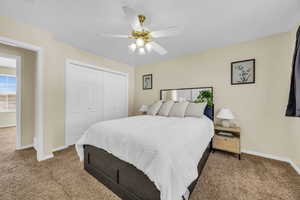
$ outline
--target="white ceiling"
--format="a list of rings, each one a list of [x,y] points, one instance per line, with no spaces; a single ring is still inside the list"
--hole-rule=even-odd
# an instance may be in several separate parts
[[[184,28],[184,32],[179,36],[168,38],[162,38],[155,40],[168,50],[168,54],[161,56],[153,52],[144,56],[130,55],[127,47],[131,41],[128,39],[106,38],[101,37],[97,34],[106,33],[127,34],[132,31],[120,7],[124,1],[116,0],[0,0],[0,15],[10,17],[46,29],[54,34],[57,39],[93,53],[126,63],[133,66],[151,63],[190,53],[202,51],[209,48],[221,47],[230,44],[253,39],[264,36],[287,31],[300,22],[300,0],[150,0],[146,1],[140,0],[129,0],[125,3],[144,14],[151,19],[151,24],[147,27],[154,30],[176,25]]]

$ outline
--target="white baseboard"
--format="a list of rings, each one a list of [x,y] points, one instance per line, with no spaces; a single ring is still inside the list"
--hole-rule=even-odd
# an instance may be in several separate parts
[[[37,144],[37,138],[35,136],[33,139],[34,143],[33,141],[33,146],[35,149],[36,151],[38,149]]]
[[[60,151],[69,147],[69,145],[64,145],[66,146],[63,146],[53,149],[52,152]]]
[[[42,161],[53,158],[54,156],[54,154],[52,153],[49,154],[44,156],[40,158],[38,158],[38,161]],[[67,148],[70,146],[61,146],[63,147],[59,147],[52,150],[52,152],[59,151]]]
[[[249,150],[242,150],[242,154],[243,153],[249,154],[257,156],[271,159],[280,161],[289,163],[295,170],[300,176],[300,170],[298,166],[294,163],[293,162],[291,159],[278,156],[275,155],[262,153]]]
[[[300,169],[294,162],[290,160],[290,162],[289,162],[294,169],[296,170],[299,175],[300,175]]]
[[[54,156],[51,152],[51,154],[46,155],[41,158],[38,158],[38,161],[43,161],[54,157]]]
[[[33,144],[30,145],[28,145],[15,148],[18,150],[22,150],[30,148],[34,147],[33,146]]]
[[[242,150],[242,154],[243,153],[254,155],[261,157],[272,159],[285,162],[289,162],[289,159],[283,157],[275,156],[276,155],[262,153],[249,150]]]

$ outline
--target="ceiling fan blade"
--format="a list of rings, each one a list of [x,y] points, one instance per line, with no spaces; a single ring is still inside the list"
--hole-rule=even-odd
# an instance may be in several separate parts
[[[167,50],[162,47],[162,46],[157,43],[152,41],[153,42],[148,43],[151,44],[153,50],[157,52],[157,53],[161,55],[165,55],[167,52]]]
[[[129,21],[130,24],[135,31],[141,31],[142,29],[142,27],[139,20],[138,15],[135,10],[129,7],[125,6],[122,7],[122,8]]]
[[[121,38],[129,38],[129,35],[115,34],[101,34],[98,36],[106,37]]]
[[[166,37],[179,35],[182,31],[183,30],[177,27],[170,27],[164,30],[153,31],[150,33],[153,38],[157,38]]]

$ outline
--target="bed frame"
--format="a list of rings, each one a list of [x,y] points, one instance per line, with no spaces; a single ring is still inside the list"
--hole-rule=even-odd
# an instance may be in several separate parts
[[[160,191],[156,187],[152,181],[141,171],[132,165],[126,162],[121,160],[109,153],[102,149],[89,145],[84,145],[84,166],[85,170],[93,176],[123,200],[160,200]],[[198,177],[190,184],[189,189],[191,195],[195,187],[208,158],[211,151],[211,142],[205,151],[198,165]]]
[[[90,174],[107,187],[118,196],[123,200],[160,200],[160,192],[153,183],[142,171],[138,169],[134,166],[126,162],[119,159],[113,155],[102,149],[89,145],[84,145],[84,169]],[[212,149],[212,142],[210,142],[202,156],[202,157],[198,164],[198,177],[190,184],[189,189],[191,195],[195,187]],[[205,111],[205,115],[213,120],[213,106],[208,106]],[[183,200],[185,200],[183,196]]]

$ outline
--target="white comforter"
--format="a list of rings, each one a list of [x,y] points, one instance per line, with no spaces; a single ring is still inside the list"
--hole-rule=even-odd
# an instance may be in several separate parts
[[[182,195],[186,192],[188,187],[198,176],[197,166],[203,154],[213,135],[213,123],[208,117],[198,118],[187,117],[183,118],[178,118],[155,116],[138,116],[108,121],[99,122],[91,126],[84,134],[77,143],[76,148],[81,161],[84,157],[83,146],[85,144],[92,145],[106,150],[120,159],[132,164],[147,175],[154,183],[161,193],[161,200],[182,200]]]

